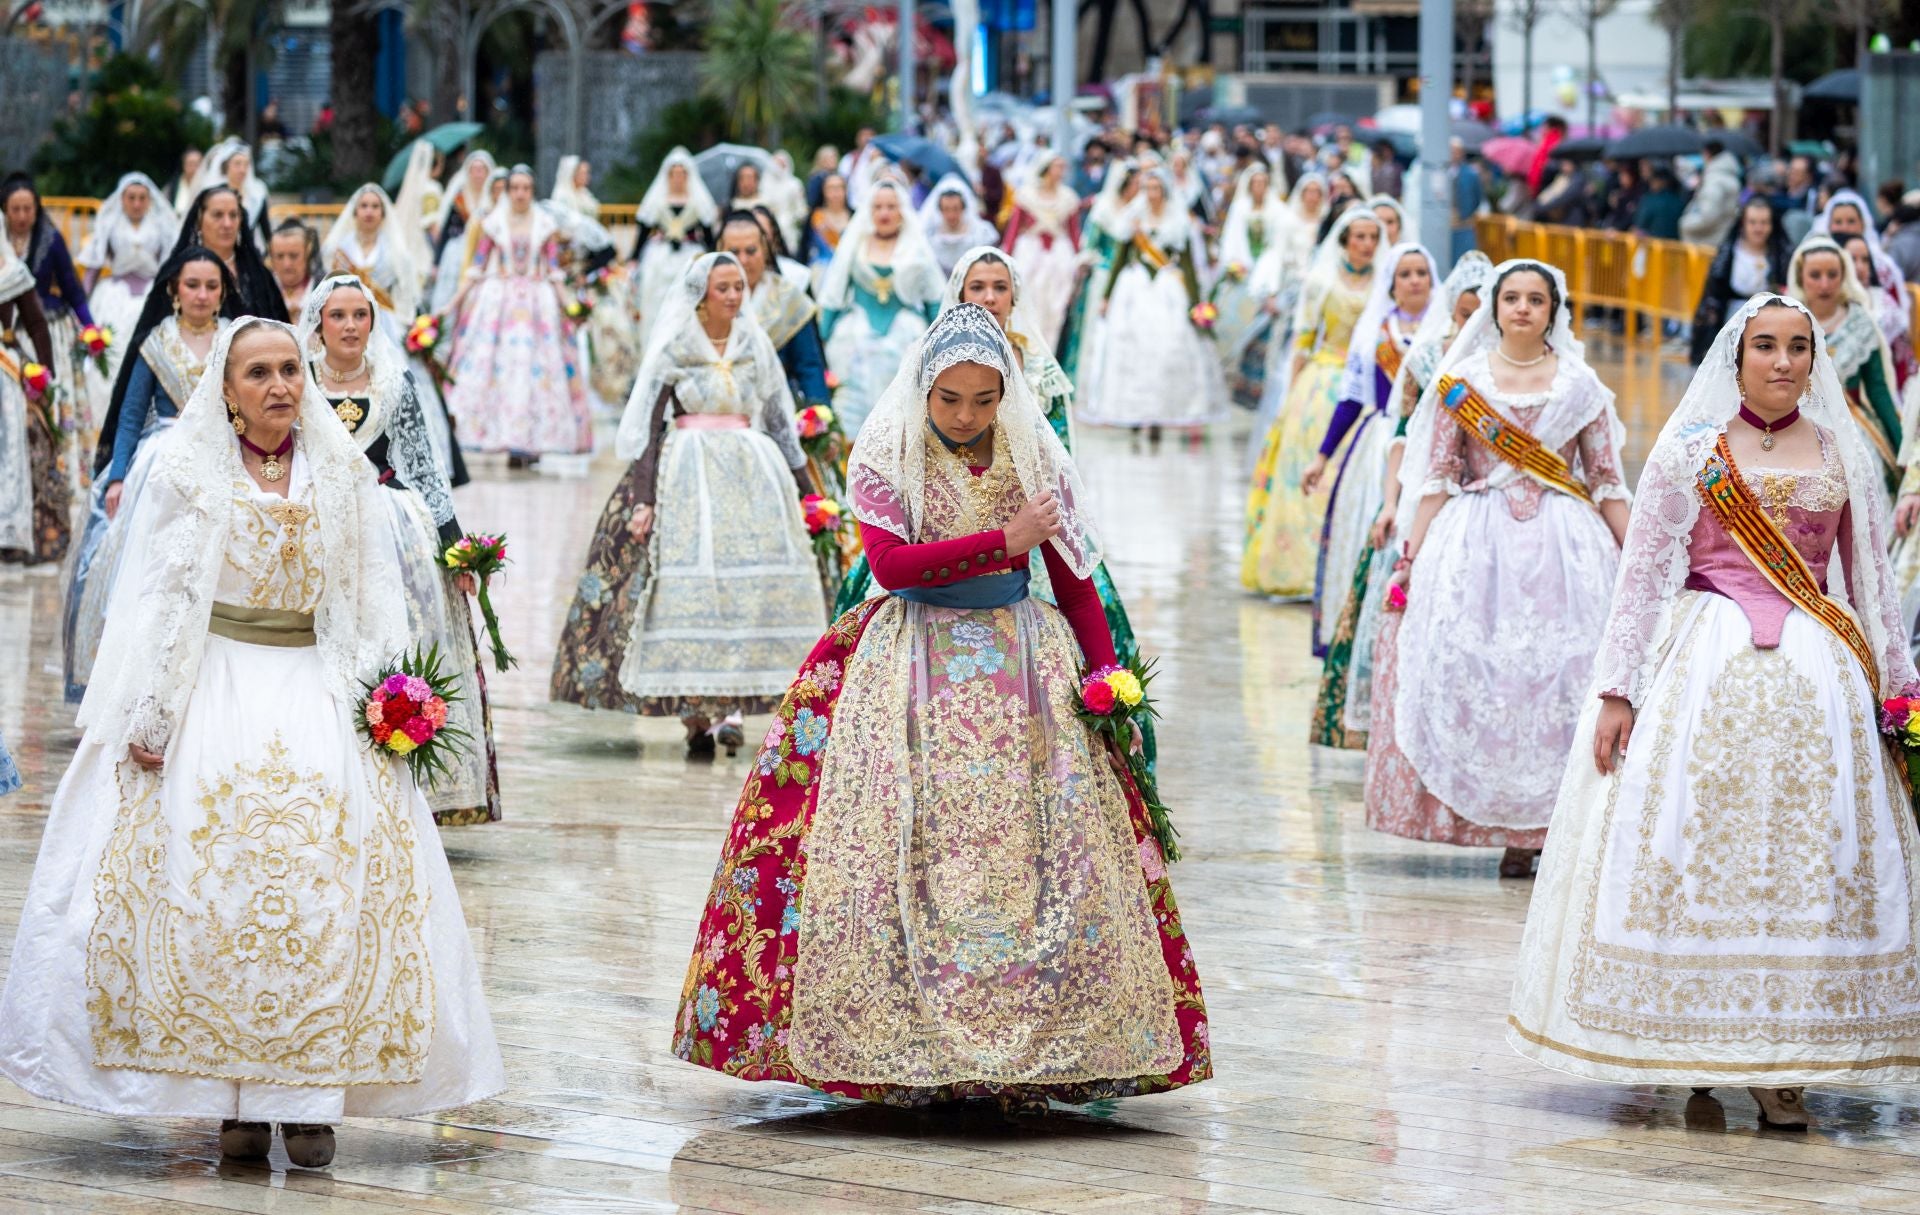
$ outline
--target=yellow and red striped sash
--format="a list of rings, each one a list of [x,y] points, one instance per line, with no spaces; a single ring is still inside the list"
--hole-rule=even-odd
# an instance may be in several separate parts
[[[1851,650],[1863,668],[1877,702],[1880,696],[1878,664],[1864,633],[1853,616],[1837,602],[1823,593],[1810,567],[1762,509],[1739,474],[1724,432],[1696,477],[1701,496],[1748,559],[1778,591],[1837,636]]]
[[[6,375],[17,383],[22,382],[24,367],[9,351],[0,348],[0,372]]]
[[[1437,383],[1438,398],[1442,407],[1454,414],[1463,429],[1508,464],[1548,486],[1583,502],[1592,503],[1590,491],[1573,473],[1567,462],[1556,452],[1545,447],[1535,436],[1497,411],[1465,379],[1445,374]]]
[[[1390,383],[1395,379],[1402,363],[1404,351],[1389,329],[1383,329],[1383,335],[1376,348],[1376,364],[1379,370]]]

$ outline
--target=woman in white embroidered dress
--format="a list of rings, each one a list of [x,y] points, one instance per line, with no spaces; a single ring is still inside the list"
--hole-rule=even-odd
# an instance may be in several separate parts
[[[643,350],[649,347],[653,319],[682,279],[686,268],[708,245],[721,217],[719,208],[707,188],[690,153],[678,145],[669,152],[637,208],[636,220],[640,228],[635,257],[639,264],[639,293],[640,327],[637,341]]]
[[[169,256],[180,230],[180,219],[158,186],[145,173],[126,173],[102,203],[90,235],[75,260],[81,269],[95,323],[109,327],[116,339],[107,352],[107,380],[110,384],[127,352],[124,342],[136,323],[160,266]],[[102,416],[107,404],[99,401],[95,416]]]
[[[403,762],[372,751],[353,726],[362,683],[407,643],[386,509],[372,469],[311,382],[291,328],[251,317],[223,332],[131,518],[130,575],[116,589],[98,667],[78,719],[86,734],[54,798],[0,1001],[0,1071],[31,1094],[113,1115],[221,1119],[224,1155],[263,1161],[278,1121],[292,1162],[322,1168],[334,1157],[333,1125],[345,1117],[404,1117],[472,1102],[503,1088],[502,1069],[456,889],[424,799]]]
[[[620,425],[615,451],[631,464],[602,511],[555,657],[549,692],[552,700],[683,720],[690,754],[711,755],[717,742],[732,753],[743,743],[742,716],[776,706],[795,665],[825,624],[825,603],[818,566],[798,502],[810,488],[785,372],[771,342],[745,305],[746,273],[733,255],[716,253],[698,257],[665,307]]]
[[[1079,197],[1065,182],[1068,166],[1064,156],[1048,154],[1028,182],[1015,190],[1003,244],[1022,274],[1039,335],[1050,344],[1058,342],[1074,290],[1080,250]]]
[[[527,467],[545,453],[587,454],[592,448],[592,421],[574,345],[565,323],[557,222],[534,202],[533,172],[522,164],[509,173],[504,197],[487,215],[466,282],[451,307],[455,317],[448,409],[460,420],[462,445],[470,450],[507,451],[510,467]]]
[[[1788,269],[1787,292],[1806,305],[1822,330],[1826,346],[1863,439],[1880,460],[1887,490],[1892,493],[1902,479],[1902,462],[1898,456],[1905,443],[1893,359],[1875,316],[1875,307],[1864,284],[1858,279],[1854,262],[1834,240],[1818,235],[1809,237],[1793,252]]]
[[[438,647],[445,669],[462,680],[462,698],[449,706],[449,723],[466,733],[472,745],[426,793],[437,824],[445,827],[498,821],[501,813],[485,664],[480,657],[465,596],[475,590],[472,574],[448,572],[440,560],[447,546],[463,535],[454,510],[450,486],[437,461],[417,383],[403,352],[383,327],[377,303],[358,275],[332,275],[313,287],[304,310],[299,334],[326,401],[366,455],[386,491],[379,497],[389,510],[410,640],[418,648]]]
[[[1631,499],[1620,470],[1623,433],[1610,392],[1584,361],[1582,346],[1572,335],[1563,277],[1557,269],[1527,260],[1496,267],[1491,297],[1469,321],[1415,409],[1402,466],[1403,495],[1395,528],[1407,554],[1395,565],[1408,607],[1385,624],[1376,643],[1374,697],[1365,791],[1369,827],[1409,838],[1473,847],[1502,846],[1501,876],[1526,877],[1545,838],[1557,788],[1556,760],[1571,744],[1612,589]],[[1564,462],[1562,472],[1590,501],[1556,488],[1500,458],[1459,410],[1473,408],[1452,381],[1471,389],[1494,414],[1485,424],[1522,430]]]
[[[1198,227],[1189,211],[1174,197],[1168,175],[1155,171],[1144,176],[1139,195],[1121,219],[1114,264],[1099,310],[1105,319],[1093,392],[1079,402],[1081,420],[1092,424],[1146,429],[1156,440],[1162,427],[1200,428],[1221,417],[1227,406],[1227,387],[1210,339],[1191,314],[1202,301],[1199,276],[1201,256]]]
[[[1577,1076],[1616,1083],[1749,1086],[1765,1124],[1792,1129],[1808,1125],[1800,1086],[1920,1082],[1920,847],[1902,765],[1879,735],[1879,697],[1912,696],[1917,687],[1885,555],[1888,533],[1879,468],[1856,432],[1822,333],[1802,304],[1765,294],[1752,297],[1730,317],[1648,457],[1623,554],[1618,585],[1554,812],[1554,828],[1524,932],[1507,1038],[1524,1056]],[[1780,533],[1820,588],[1844,581],[1848,608],[1813,592],[1790,598],[1747,553],[1702,490],[1745,490],[1751,512]]]
[[[1277,275],[1267,290],[1257,289],[1251,275],[1269,249],[1282,244],[1290,227],[1285,200],[1274,187],[1271,167],[1260,159],[1239,174],[1220,235],[1218,274],[1211,296],[1220,313],[1214,331],[1217,352],[1235,403],[1251,410],[1259,405],[1276,314],[1265,306],[1278,286]]]
[[[214,186],[226,186],[235,191],[242,201],[243,219],[241,234],[261,252],[265,251],[271,235],[271,222],[269,216],[270,198],[268,188],[256,172],[250,149],[245,141],[237,137],[227,137],[208,150],[195,177],[195,196]]]
[[[491,204],[489,184],[496,164],[490,153],[482,150],[470,153],[465,159],[457,186],[447,192],[430,232],[436,260],[429,310],[436,315],[444,313],[460,287],[464,270],[472,261],[486,213]]]

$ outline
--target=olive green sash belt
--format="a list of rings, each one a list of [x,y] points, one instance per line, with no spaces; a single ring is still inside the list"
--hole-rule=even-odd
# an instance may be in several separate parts
[[[214,635],[249,644],[289,648],[310,647],[316,645],[313,614],[289,611],[250,608],[215,601],[212,607],[209,631]]]

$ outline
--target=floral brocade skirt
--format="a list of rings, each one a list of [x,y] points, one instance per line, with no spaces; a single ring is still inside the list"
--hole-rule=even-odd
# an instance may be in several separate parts
[[[1210,1045],[1199,980],[1145,807],[1115,754],[1071,714],[1080,657],[1064,617],[1038,600],[974,611],[927,607],[888,596],[843,614],[809,655],[780,707],[737,806],[697,935],[672,1038],[679,1058],[748,1080],[782,1080],[865,1100],[912,1106],[975,1096],[1076,1102],[1176,1088],[1211,1076]]]
[[[1301,491],[1301,479],[1325,435],[1337,403],[1344,369],[1344,352],[1324,351],[1313,356],[1290,385],[1280,414],[1266,434],[1259,463],[1254,474],[1248,502],[1248,531],[1241,562],[1241,582],[1248,590],[1300,601],[1309,598],[1315,589],[1319,550],[1329,503],[1326,493],[1309,495]]]

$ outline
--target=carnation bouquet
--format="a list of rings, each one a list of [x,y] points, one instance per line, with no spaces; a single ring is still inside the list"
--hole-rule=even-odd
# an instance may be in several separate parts
[[[812,540],[815,552],[822,560],[837,563],[841,549],[841,533],[844,518],[843,509],[837,501],[832,498],[815,493],[804,496],[801,503],[804,521]]]
[[[1157,839],[1168,863],[1180,860],[1176,831],[1171,821],[1169,808],[1159,801],[1156,780],[1142,752],[1135,746],[1137,722],[1159,717],[1146,692],[1154,676],[1153,664],[1136,661],[1129,665],[1103,667],[1088,674],[1080,683],[1080,702],[1075,714],[1098,733],[1110,740],[1117,754],[1122,756],[1147,809]]]
[[[499,630],[499,621],[490,603],[489,592],[490,578],[503,570],[507,562],[505,536],[468,534],[450,544],[443,554],[442,561],[447,569],[456,573],[472,573],[477,581],[477,597],[488,634],[497,670],[503,672],[518,664],[504,645]]]
[[[437,645],[422,653],[416,650],[363,686],[365,693],[355,724],[376,752],[404,759],[420,786],[431,789],[466,752],[471,740],[465,730],[448,724],[448,706],[460,700],[457,681],[441,671],[441,656]]]
[[[19,380],[28,401],[36,409],[48,434],[57,445],[66,439],[67,431],[61,423],[59,405],[62,388],[54,382],[50,370],[42,364],[29,361],[20,368]]]
[[[443,395],[453,383],[453,378],[440,361],[436,354],[441,334],[441,319],[430,314],[423,314],[416,317],[407,331],[404,341],[407,353],[418,357],[424,362],[437,390]]]
[[[1210,332],[1219,318],[1218,308],[1211,301],[1203,301],[1192,308],[1189,313],[1189,317],[1194,327],[1202,332]]]
[[[88,325],[79,332],[74,348],[76,359],[91,359],[102,376],[108,373],[107,351],[111,347],[114,335],[109,327],[102,325]]]
[[[1911,698],[1903,696],[1883,701],[1878,715],[1881,732],[1902,752],[1905,760],[1910,792],[1920,801],[1920,697]]]

